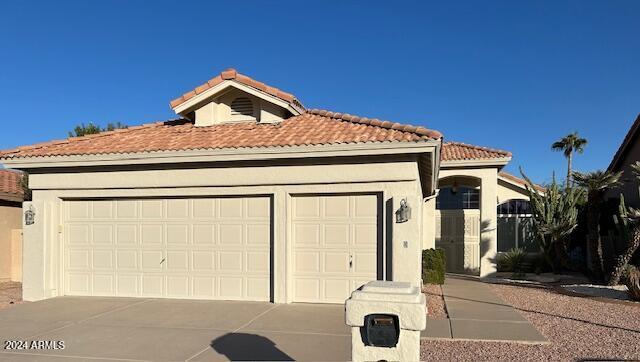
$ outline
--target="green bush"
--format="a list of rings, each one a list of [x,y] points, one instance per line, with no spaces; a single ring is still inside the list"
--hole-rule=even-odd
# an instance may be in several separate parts
[[[513,272],[514,276],[521,276],[530,268],[530,264],[525,262],[526,255],[523,249],[519,248],[513,248],[508,251],[499,255],[498,258],[499,269],[506,271]]]
[[[423,250],[422,255],[422,278],[424,283],[435,284],[444,284],[446,265],[446,257],[443,249],[437,248],[439,249],[431,249]]]

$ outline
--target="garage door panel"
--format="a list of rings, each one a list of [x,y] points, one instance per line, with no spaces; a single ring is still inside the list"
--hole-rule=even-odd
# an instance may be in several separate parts
[[[193,269],[194,271],[203,272],[213,272],[215,269],[215,253],[212,251],[208,251],[203,250],[203,251],[192,251]]]
[[[113,225],[92,225],[91,230],[92,240],[92,244],[113,244]]]
[[[115,283],[113,274],[93,274],[92,283],[93,288],[92,293],[93,295],[104,296],[113,296],[115,290],[114,285]]]
[[[160,224],[144,224],[140,226],[141,232],[141,240],[142,244],[163,244],[164,229],[164,225]]]
[[[91,251],[89,250],[75,249],[71,249],[68,254],[68,269],[87,269],[90,267],[90,263],[89,263]]]
[[[336,218],[337,219],[341,219],[349,218],[350,214],[350,196],[334,196],[330,197],[326,197],[321,199],[324,203],[324,217],[328,219]]]
[[[122,296],[131,296],[133,297],[141,295],[140,290],[140,274],[119,274],[117,277],[117,295]]]
[[[160,274],[156,275],[152,275],[144,274],[141,279],[142,283],[141,288],[141,294],[144,296],[156,297],[160,297],[164,295],[164,275]]]
[[[319,245],[321,236],[321,225],[315,224],[295,223],[293,226],[293,231],[295,243],[297,245],[301,245],[305,244],[310,245]]]
[[[258,219],[269,220],[270,216],[270,200],[266,198],[248,198],[247,201],[247,212],[246,217],[250,219]]]
[[[171,199],[167,200],[166,199],[167,217],[169,219],[189,219],[189,200],[183,199]]]
[[[75,201],[68,209],[68,214],[69,218],[78,219],[89,219],[90,215],[89,210],[89,201]]]
[[[166,253],[166,270],[169,272],[183,272],[189,270],[189,252],[186,250],[168,250]]]
[[[113,216],[113,203],[110,201],[93,201],[91,207],[92,205],[92,219],[111,219]]]
[[[377,253],[378,243],[378,195],[319,195],[317,196],[297,196],[292,198],[293,209],[292,222],[292,253],[294,258],[293,279],[293,300],[303,302],[317,302],[342,303],[362,280],[376,280],[378,273]]]
[[[224,224],[219,226],[219,243],[222,245],[241,245],[243,242],[243,224],[235,224],[227,225],[229,224]]]
[[[164,204],[163,200],[142,200],[141,203],[141,215],[142,219],[159,219],[163,218]]]
[[[244,281],[243,277],[225,276],[221,276],[219,279],[219,295],[224,298],[235,299],[242,299],[243,296],[242,293]]]
[[[86,244],[90,244],[90,225],[71,225],[67,227],[67,232],[68,236],[67,240],[70,245]]]
[[[121,245],[129,245],[138,243],[138,225],[121,224],[117,224],[116,227],[115,237],[116,244]]]
[[[219,270],[226,273],[231,272],[243,272],[243,252],[239,251],[222,251],[218,253],[218,260]]]
[[[166,295],[170,297],[189,297],[189,277],[185,275],[179,276],[174,276],[170,275],[166,277],[166,281],[167,291]]]
[[[217,200],[218,204],[219,218],[223,220],[227,219],[230,220],[234,220],[243,219],[244,213],[243,214],[244,206],[244,199],[240,198],[225,198]]]
[[[164,252],[161,248],[157,250],[142,250],[141,253],[142,256],[141,260],[141,264],[142,270],[149,271],[161,271],[163,268],[162,262],[164,258]]]
[[[311,250],[312,251],[298,251],[294,252],[294,268],[295,274],[299,275],[303,275],[305,273],[318,273],[321,271],[320,266],[320,252]]]
[[[197,276],[193,278],[193,296],[203,298],[212,298],[217,295],[216,290],[216,278],[207,276]]]
[[[250,224],[246,226],[246,240],[248,244],[253,245],[261,245],[265,247],[269,247],[270,241],[270,224]]]
[[[323,271],[326,273],[349,273],[349,252],[345,251],[339,252],[328,252],[324,253],[324,267]]]
[[[247,266],[247,272],[256,272],[264,274],[269,272],[270,258],[270,253],[267,249],[267,251],[246,252],[246,261],[245,265]]]
[[[178,224],[176,225],[166,225],[167,239],[167,245],[186,245],[189,241],[189,225],[185,224]]]
[[[90,279],[91,277],[89,273],[69,272],[67,276],[68,291],[70,295],[85,295],[89,293],[91,289],[90,286]]]
[[[119,270],[138,270],[138,256],[139,250],[116,250],[116,265]]]
[[[121,219],[136,219],[138,215],[137,214],[137,201],[131,200],[115,200],[116,206],[116,218]],[[75,203],[76,201],[72,202]]]
[[[114,256],[112,250],[106,250],[94,249],[92,252],[92,265],[93,269],[100,270],[112,270],[114,265]]]

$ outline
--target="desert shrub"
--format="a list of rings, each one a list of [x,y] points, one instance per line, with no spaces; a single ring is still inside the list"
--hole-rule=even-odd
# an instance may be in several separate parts
[[[640,270],[636,267],[632,265],[627,265],[621,279],[623,283],[627,286],[629,295],[633,300],[640,301]]]
[[[422,278],[424,283],[437,284],[443,284],[445,279],[446,261],[445,251],[439,248],[437,249],[431,249],[423,250],[422,255]]]
[[[527,267],[530,267],[530,263],[526,263],[526,254],[523,249],[519,248],[513,248],[508,251],[499,255],[498,258],[498,263],[502,265],[503,270],[506,271],[513,272],[515,276],[520,276],[526,272]]]

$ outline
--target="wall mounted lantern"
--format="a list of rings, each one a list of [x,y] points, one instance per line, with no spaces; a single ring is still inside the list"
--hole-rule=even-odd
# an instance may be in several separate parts
[[[34,224],[35,220],[35,210],[33,206],[34,205],[29,205],[29,208],[24,212],[25,220],[25,225],[30,225]]]
[[[400,201],[400,206],[399,208],[396,212],[396,223],[403,223],[408,221],[411,217],[411,208],[408,206],[406,198]]]

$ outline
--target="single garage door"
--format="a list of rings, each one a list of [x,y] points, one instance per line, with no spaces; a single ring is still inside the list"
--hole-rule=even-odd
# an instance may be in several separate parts
[[[64,246],[64,287],[66,295],[154,297],[269,301],[270,297],[271,221],[269,197],[230,197],[226,198],[201,198],[90,200],[65,201]]]
[[[374,195],[342,195],[320,196],[297,196],[293,198],[292,217],[292,245],[293,263],[292,284],[294,301],[301,302],[343,303],[349,296],[351,292],[368,281],[377,279],[378,263],[377,253],[378,239],[378,197]]]

